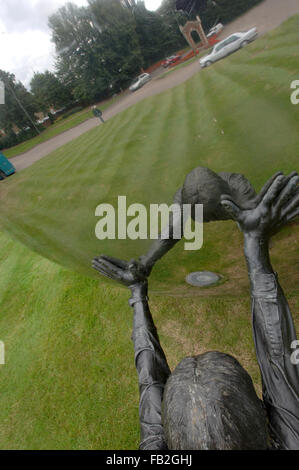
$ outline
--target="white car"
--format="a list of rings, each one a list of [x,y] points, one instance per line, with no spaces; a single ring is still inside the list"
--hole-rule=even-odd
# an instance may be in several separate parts
[[[223,29],[223,24],[221,23],[219,23],[217,24],[209,30],[208,35],[207,33],[207,38],[209,38],[214,35],[216,34],[216,35],[220,33]]]
[[[210,53],[199,60],[200,66],[203,68],[208,66],[220,59],[221,59],[228,55],[245,46],[250,42],[254,40],[257,36],[257,28],[253,28],[246,32],[238,32],[233,34],[229,36],[225,39],[215,45]]]
[[[151,78],[150,74],[146,73],[143,73],[135,79],[131,86],[130,85],[129,89],[132,93],[141,87],[150,80],[151,80]]]

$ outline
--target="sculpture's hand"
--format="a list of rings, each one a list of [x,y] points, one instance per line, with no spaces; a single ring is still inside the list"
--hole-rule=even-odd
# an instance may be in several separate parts
[[[268,239],[284,225],[299,215],[299,189],[297,185],[299,181],[299,175],[295,172],[286,177],[280,173],[275,174],[265,185],[256,199],[256,207],[251,209],[243,210],[228,196],[222,194],[221,203],[233,219],[236,220],[240,228],[244,234],[250,234],[264,239]]]
[[[108,256],[101,255],[101,256],[94,258],[92,263],[92,267],[105,276],[119,282],[125,286],[130,287],[136,284],[146,282],[146,274],[139,263],[134,260],[129,261],[129,262],[121,260]]]

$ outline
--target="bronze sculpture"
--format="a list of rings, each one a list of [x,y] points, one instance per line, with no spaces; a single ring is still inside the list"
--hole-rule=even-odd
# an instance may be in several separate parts
[[[191,204],[191,217],[196,221],[196,216],[194,208],[196,204],[203,204],[203,222],[208,222],[213,221],[230,219],[232,217],[224,210],[220,200],[222,194],[226,194],[236,202],[240,207],[248,209],[256,206],[259,200],[254,189],[248,180],[241,174],[222,172],[218,174],[207,168],[203,167],[197,167],[190,172],[186,177],[182,186],[174,195],[173,202],[181,206],[185,204]],[[152,268],[156,262],[168,252],[180,240],[174,236],[176,223],[181,224],[181,228],[180,233],[183,233],[183,215],[175,220],[171,213],[169,227],[169,238],[163,239],[160,234],[159,238],[152,243],[147,253],[139,258],[139,268],[144,270],[147,275],[151,272]]]
[[[171,374],[148,306],[147,289],[147,271],[141,261],[127,262],[105,256],[93,259],[93,267],[102,274],[123,284],[131,290],[130,304],[134,309],[133,336],[136,366],[139,378],[141,442],[140,449],[156,450],[163,449],[264,449],[268,448],[299,449],[299,367],[291,362],[291,344],[297,337],[288,304],[271,265],[268,244],[272,235],[299,215],[299,191],[297,186],[299,177],[294,171],[288,177],[278,172],[269,180],[257,196],[250,191],[247,202],[243,199],[243,206],[230,194],[219,194],[216,217],[230,218],[236,221],[244,236],[244,251],[251,285],[253,336],[263,384],[263,403],[257,396],[250,377],[234,357],[218,352],[209,352],[183,360]]]

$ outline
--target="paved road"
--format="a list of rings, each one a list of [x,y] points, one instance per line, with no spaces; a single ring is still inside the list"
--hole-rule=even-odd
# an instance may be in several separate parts
[[[249,11],[225,27],[220,36],[221,39],[236,31],[243,31],[256,26],[260,35],[278,26],[289,17],[299,12],[299,0],[264,0],[264,2]],[[158,77],[166,70],[162,69],[155,72],[153,79],[140,89],[133,93],[125,92],[120,100],[109,108],[103,115],[104,119],[107,120],[122,111],[147,97],[155,95],[184,82],[200,70],[198,60],[186,66],[176,70],[162,78]],[[100,122],[98,118],[93,118],[45,142],[22,154],[11,159],[17,170],[19,171],[29,166],[58,148],[89,130],[97,126]]]

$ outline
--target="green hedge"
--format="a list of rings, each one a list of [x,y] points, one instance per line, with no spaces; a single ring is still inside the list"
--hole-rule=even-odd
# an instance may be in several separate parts
[[[82,106],[78,106],[68,111],[64,114],[63,113],[62,119],[65,119],[78,112],[82,111],[85,108]]]
[[[34,129],[30,128],[30,129],[21,131],[17,134],[16,134],[12,131],[8,134],[0,138],[0,150],[7,149],[17,145],[34,137],[37,135],[37,131]],[[37,125],[37,128],[41,131],[45,129],[42,125]]]

